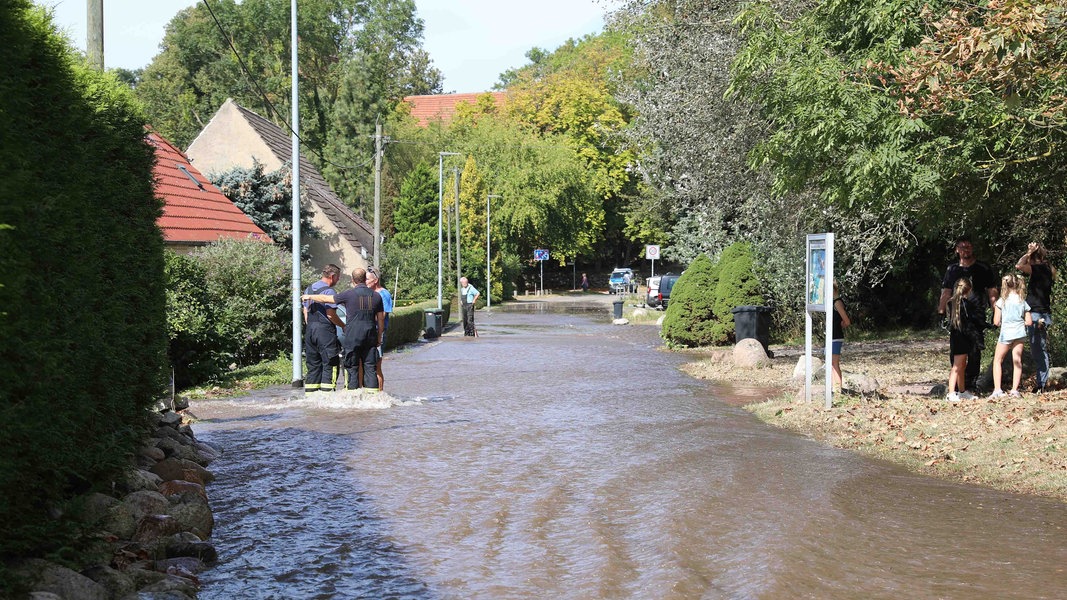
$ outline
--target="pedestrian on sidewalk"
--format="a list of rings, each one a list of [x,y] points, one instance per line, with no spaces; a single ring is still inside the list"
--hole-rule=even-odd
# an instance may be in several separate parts
[[[958,261],[948,265],[942,284],[942,290],[938,306],[938,313],[944,317],[948,302],[959,279],[965,277],[970,280],[971,288],[969,300],[978,314],[971,315],[972,319],[980,317],[981,322],[985,324],[987,311],[996,302],[998,295],[998,282],[997,277],[989,266],[975,258],[973,244],[967,237],[960,237],[955,244],[955,251],[958,256]],[[981,369],[981,353],[984,348],[984,342],[980,340],[972,348],[967,360],[965,378],[965,389],[976,389],[978,377]]]
[[[477,336],[474,320],[475,303],[480,296],[480,293],[474,286],[470,285],[467,277],[461,277],[460,282],[460,296],[462,317],[465,336]]]

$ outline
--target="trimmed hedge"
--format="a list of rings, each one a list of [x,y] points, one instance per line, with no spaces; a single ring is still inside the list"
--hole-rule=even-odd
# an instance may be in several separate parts
[[[400,308],[395,308],[390,318],[384,350],[392,349],[403,344],[417,341],[421,338],[425,329],[425,311],[429,309],[436,309],[436,298],[416,304]],[[451,301],[443,303],[443,323],[447,324],[451,310]]]
[[[0,163],[5,165],[4,185],[0,187],[0,222],[12,227],[0,230],[0,323],[0,413],[4,442],[0,447],[0,512],[0,564],[12,559],[47,555],[72,556],[65,550],[77,541],[77,527],[65,517],[72,497],[113,479],[127,466],[144,432],[146,410],[167,389],[163,238],[156,225],[162,205],[155,196],[152,171],[154,152],[145,139],[144,118],[127,87],[108,75],[86,68],[72,54],[43,11],[26,0],[0,2]],[[7,596],[12,582],[0,575],[0,596]]]

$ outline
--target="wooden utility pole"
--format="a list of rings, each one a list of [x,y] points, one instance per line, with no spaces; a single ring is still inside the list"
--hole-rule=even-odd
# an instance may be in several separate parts
[[[104,69],[104,34],[103,11],[103,0],[87,0],[87,56],[90,64],[102,72]]]
[[[374,210],[373,227],[374,231],[373,254],[373,266],[380,267],[380,254],[379,249],[381,242],[380,217],[381,183],[383,144],[382,129],[380,121],[376,121],[375,140],[375,168],[374,191]]]

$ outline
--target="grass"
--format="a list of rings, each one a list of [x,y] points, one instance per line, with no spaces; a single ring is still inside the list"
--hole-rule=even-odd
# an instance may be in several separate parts
[[[180,391],[181,395],[194,399],[225,397],[240,395],[249,391],[277,385],[289,384],[292,380],[292,362],[290,357],[286,355],[252,365],[235,369],[220,376],[215,380],[204,386],[191,388]]]

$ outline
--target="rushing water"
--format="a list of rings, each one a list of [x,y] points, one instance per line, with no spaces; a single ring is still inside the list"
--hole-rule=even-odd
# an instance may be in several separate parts
[[[682,358],[661,350],[655,327],[610,325],[610,305],[592,304],[525,303],[478,314],[479,339],[450,335],[386,357],[386,394],[373,397],[323,395],[309,400],[281,388],[234,400],[201,402],[192,408],[205,421],[194,427],[201,438],[224,446],[225,456],[211,467],[219,478],[208,490],[215,512],[219,565],[203,575],[202,599],[263,598],[1067,598],[1067,504],[921,477],[763,424],[723,396],[722,391],[677,370]]]

